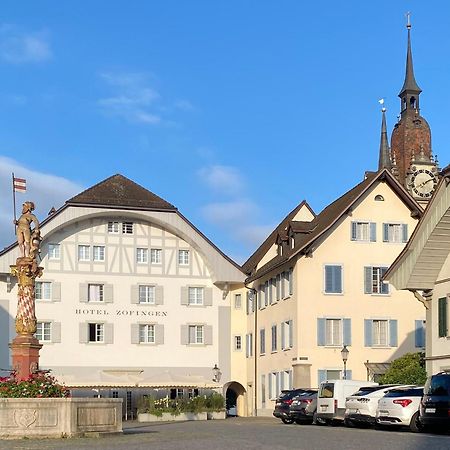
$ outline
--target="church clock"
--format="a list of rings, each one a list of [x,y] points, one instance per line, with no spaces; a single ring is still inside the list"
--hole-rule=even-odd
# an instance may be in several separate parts
[[[432,195],[436,186],[438,180],[435,174],[429,169],[422,168],[414,170],[410,176],[410,181],[409,186],[414,196],[423,199],[429,199]]]

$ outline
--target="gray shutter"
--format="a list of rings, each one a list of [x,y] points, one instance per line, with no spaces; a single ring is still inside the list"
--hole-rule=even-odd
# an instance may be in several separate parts
[[[60,302],[61,300],[61,283],[59,282],[52,282],[51,287],[52,301],[55,302]]]
[[[284,350],[286,348],[285,345],[285,322],[283,322],[280,324],[281,332],[281,350]]]
[[[350,346],[351,344],[351,319],[347,318],[343,319],[343,345],[347,345]]]
[[[104,334],[105,332],[104,338],[105,344],[113,344],[114,340],[114,333],[113,324],[109,323],[105,323],[104,326]]]
[[[354,241],[356,240],[356,233],[357,223],[355,222],[351,222],[351,240]]]
[[[373,331],[372,333],[373,323],[371,319],[365,319],[364,322],[364,330],[365,344],[363,344],[367,347],[372,347],[372,339]]]
[[[289,347],[292,348],[293,346],[293,320],[290,320],[289,323]]]
[[[364,267],[364,293],[367,294],[372,294],[372,267]]]
[[[137,324],[131,324],[131,343],[134,344],[139,344],[139,325]]]
[[[88,302],[88,284],[86,283],[80,283],[79,288],[79,301],[84,303]]]
[[[204,288],[204,305],[207,306],[212,306],[212,303],[213,291],[211,287],[208,287]]]
[[[327,371],[325,370],[318,370],[318,387],[320,387],[320,384],[324,381],[326,381],[327,375]]]
[[[402,227],[402,242],[405,243],[408,241],[408,226],[407,224],[403,224]]]
[[[389,294],[389,283],[387,282],[382,282],[381,287],[381,293],[384,294]],[[387,268],[385,267],[383,267],[380,269],[381,273],[381,277],[385,277],[384,276],[387,271]]]
[[[388,242],[388,234],[389,224],[385,223],[383,223],[383,242]]]
[[[273,398],[273,394],[272,379],[272,374],[268,374],[268,383],[269,399],[271,399]]]
[[[82,343],[87,343],[89,340],[89,328],[88,323],[79,323],[79,342]]]
[[[376,242],[376,224],[375,222],[371,222],[370,225],[370,241],[372,242]]]
[[[163,305],[164,303],[163,286],[155,286],[155,304],[158,305]]]
[[[107,303],[112,303],[113,301],[113,285],[111,284],[104,284],[104,302]]]
[[[61,323],[59,322],[52,322],[51,329],[51,339],[53,343],[60,343],[61,341]]]
[[[161,345],[164,344],[164,325],[162,324],[156,324],[155,327],[155,344]]]
[[[139,302],[139,285],[132,285],[131,288],[131,295],[130,293],[131,299],[131,303],[134,304],[138,304]]]
[[[398,333],[398,329],[397,320],[390,320],[389,323],[389,345],[392,347],[397,347],[398,345],[398,339],[397,335]]]
[[[317,321],[317,345],[321,346],[325,346],[326,342],[326,319],[324,318],[318,318]]]
[[[346,379],[348,380],[352,380],[352,370],[346,370]]]
[[[422,320],[415,320],[415,347],[417,348],[421,348],[425,347],[425,336],[424,321]]]
[[[181,344],[183,345],[187,345],[189,342],[188,336],[188,332],[189,330],[188,325],[181,325],[181,331],[180,329],[181,335]]]
[[[448,332],[447,315],[447,297],[443,297],[438,299],[438,337],[446,337]]]
[[[182,288],[181,286],[181,305],[188,305],[188,288],[187,286],[183,286]]]
[[[208,325],[205,325],[204,328],[204,344],[207,345],[212,345],[213,343],[213,331],[212,326]]]

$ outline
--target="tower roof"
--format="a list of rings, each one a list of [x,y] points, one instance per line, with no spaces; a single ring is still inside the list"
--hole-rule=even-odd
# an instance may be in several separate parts
[[[407,54],[406,65],[405,78],[403,86],[399,94],[400,98],[404,93],[408,92],[412,92],[420,94],[422,91],[418,85],[415,79],[414,74],[412,53],[411,46],[411,25],[409,21],[409,15],[408,20],[407,26],[408,34]]]
[[[390,156],[390,152],[387,133],[386,123],[386,119],[385,115],[386,109],[382,107],[382,114],[381,137],[380,142],[379,161],[378,170],[386,169],[391,170],[392,168],[392,162]]]

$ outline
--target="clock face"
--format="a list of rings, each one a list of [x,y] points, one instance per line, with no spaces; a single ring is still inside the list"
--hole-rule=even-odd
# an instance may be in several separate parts
[[[437,183],[437,179],[435,175],[429,170],[425,169],[419,169],[414,172],[411,177],[410,187],[415,195],[422,198],[430,198],[432,195],[434,190]]]

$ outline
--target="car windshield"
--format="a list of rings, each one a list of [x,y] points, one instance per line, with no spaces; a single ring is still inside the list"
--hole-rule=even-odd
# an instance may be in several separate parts
[[[319,397],[322,398],[333,398],[334,394],[334,383],[323,383],[320,388]]]
[[[406,396],[415,397],[422,397],[423,395],[424,389],[422,388],[413,388],[409,389],[393,389],[389,391],[385,394],[385,397],[402,397]]]
[[[435,375],[428,379],[425,387],[424,392],[428,395],[445,396],[450,395],[450,373],[445,375]]]
[[[291,390],[289,391],[282,391],[278,399],[279,400],[289,400],[296,396],[303,395],[305,391],[303,390]]]
[[[379,386],[369,386],[367,387],[361,387],[358,391],[353,394],[353,396],[365,396],[382,388]]]

